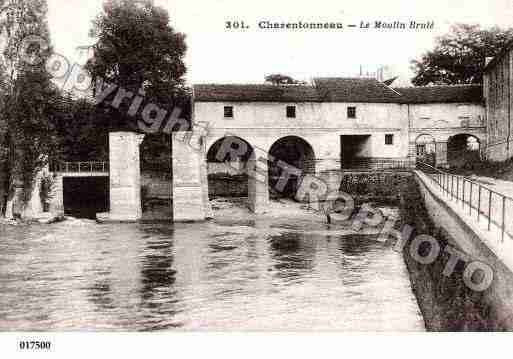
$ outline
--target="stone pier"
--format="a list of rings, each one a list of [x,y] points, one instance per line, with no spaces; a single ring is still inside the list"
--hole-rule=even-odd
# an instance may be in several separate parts
[[[248,175],[248,204],[251,211],[257,214],[261,214],[267,211],[269,203],[268,172],[267,154],[263,151],[256,148],[252,156],[248,161],[247,167]]]
[[[111,132],[109,135],[109,154],[110,176],[110,212],[98,216],[99,220],[104,221],[111,221],[130,222],[140,220],[142,216],[141,197],[140,154],[139,147],[143,140],[144,135],[131,132]]]
[[[208,195],[207,172],[205,158],[204,138],[200,134],[193,132],[175,132],[172,137],[172,159],[173,181],[173,222],[201,221],[211,216],[211,212],[208,200]]]

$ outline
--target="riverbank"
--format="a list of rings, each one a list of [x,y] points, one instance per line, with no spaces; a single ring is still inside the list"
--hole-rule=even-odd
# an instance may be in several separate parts
[[[56,214],[45,212],[33,217],[28,218],[12,219],[0,218],[0,225],[6,225],[15,226],[35,224],[51,224],[61,222],[66,220],[70,218],[65,216],[62,214]]]
[[[354,229],[352,228],[354,217],[358,212],[358,208],[355,208],[353,215],[345,221],[334,223],[329,223],[326,214],[318,211],[307,204],[299,202],[286,198],[274,199],[270,199],[269,203],[264,214],[255,214],[250,211],[246,203],[246,198],[241,197],[239,198],[219,198],[211,200],[211,204],[213,212],[213,221],[222,224],[254,224],[257,220],[261,220],[272,225],[274,223],[281,228],[287,228],[291,230],[306,233],[324,235],[376,235],[380,233],[382,229],[382,225],[374,226],[363,226],[362,228]],[[380,211],[384,223],[388,217],[393,217],[397,218],[399,214],[399,208],[392,205],[388,206],[382,203],[375,203],[371,202],[374,208]]]
[[[476,292],[466,286],[463,278],[464,262],[460,261],[455,267],[454,272],[449,276],[444,275],[444,270],[450,258],[450,254],[444,250],[448,246],[464,252],[450,236],[444,228],[437,228],[432,221],[425,207],[423,198],[415,181],[411,179],[401,191],[400,215],[402,220],[402,225],[408,225],[414,228],[412,235],[404,247],[403,255],[409,271],[413,290],[423,314],[427,329],[431,331],[490,331],[505,330],[494,318],[494,310],[486,298],[486,292]],[[409,250],[411,242],[419,234],[426,234],[432,236],[440,246],[440,254],[432,264],[422,264],[412,258]],[[421,248],[422,253],[430,248]]]

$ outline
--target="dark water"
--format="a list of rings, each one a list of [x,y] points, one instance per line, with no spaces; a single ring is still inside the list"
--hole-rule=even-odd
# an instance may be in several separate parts
[[[191,330],[195,329],[248,330],[372,330],[417,331],[425,328],[411,289],[406,269],[400,254],[369,237],[332,234],[328,231],[294,230],[294,224],[288,222],[286,228],[278,223],[252,223],[245,225],[207,223],[170,225],[138,224],[99,225],[89,221],[69,221],[49,226],[0,227],[0,330]]]

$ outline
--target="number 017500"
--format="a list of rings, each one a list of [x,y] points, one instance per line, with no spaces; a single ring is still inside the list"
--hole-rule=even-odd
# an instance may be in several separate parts
[[[50,350],[51,348],[51,342],[49,341],[19,341],[19,349],[24,350]]]

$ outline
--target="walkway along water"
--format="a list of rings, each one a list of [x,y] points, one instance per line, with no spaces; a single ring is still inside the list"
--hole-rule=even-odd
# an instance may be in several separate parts
[[[493,200],[484,201],[492,211],[485,211],[478,193],[485,193],[486,189],[475,186],[473,195],[468,180],[465,185],[445,174],[423,168],[426,172],[415,171],[415,183],[411,183],[402,203],[402,219],[416,229],[417,233],[426,233],[434,236],[441,248],[440,254],[434,263],[422,265],[412,259],[405,246],[405,257],[412,276],[412,283],[429,329],[446,330],[511,330],[513,326],[513,314],[511,289],[513,285],[513,271],[508,259],[511,253],[507,250],[512,244],[510,238],[502,240],[502,227],[496,217],[501,218],[504,211],[497,216]],[[484,290],[472,290],[467,281],[478,283],[483,279],[483,271],[475,271],[469,279],[467,268],[474,264],[489,268],[493,271],[491,284],[486,286]],[[453,267],[455,271],[450,275],[446,275]],[[442,306],[432,305],[439,302]],[[424,247],[425,252],[431,250]],[[479,215],[476,208],[480,208]]]

